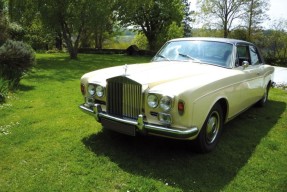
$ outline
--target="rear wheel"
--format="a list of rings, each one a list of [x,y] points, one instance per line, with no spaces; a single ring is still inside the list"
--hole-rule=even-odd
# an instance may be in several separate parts
[[[223,123],[223,115],[222,108],[218,103],[213,106],[213,107],[209,113],[201,130],[196,140],[197,148],[200,152],[204,153],[212,151],[214,149],[218,142],[222,131]]]

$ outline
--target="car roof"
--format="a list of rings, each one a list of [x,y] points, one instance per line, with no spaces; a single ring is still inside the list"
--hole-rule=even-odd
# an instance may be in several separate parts
[[[190,37],[186,38],[179,38],[170,40],[169,42],[176,41],[195,41],[193,40],[200,41],[209,41],[220,42],[234,44],[234,45],[239,44],[249,44],[254,45],[251,43],[246,41],[235,39],[225,38],[209,37]]]

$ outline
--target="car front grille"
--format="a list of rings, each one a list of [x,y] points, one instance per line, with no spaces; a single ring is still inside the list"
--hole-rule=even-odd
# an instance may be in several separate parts
[[[119,76],[119,77],[112,78],[107,80],[107,113],[111,115],[123,118],[137,119],[139,114],[141,114],[142,108],[142,85],[128,78],[123,76]]]

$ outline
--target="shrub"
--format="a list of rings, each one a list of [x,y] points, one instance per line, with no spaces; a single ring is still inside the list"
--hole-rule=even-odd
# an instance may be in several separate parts
[[[6,102],[5,101],[5,100],[8,94],[8,82],[2,78],[0,76],[0,103]]]
[[[10,38],[14,40],[19,41],[23,40],[25,33],[25,31],[22,26],[21,26],[16,23],[10,23],[8,27],[8,31]]]
[[[8,22],[6,18],[2,12],[1,14],[1,0],[0,1],[0,46],[7,40],[8,36],[7,30],[8,26]]]
[[[132,42],[132,44],[133,44],[137,45],[139,49],[143,50],[147,50],[148,48],[148,41],[145,35],[144,34],[139,32],[140,33],[137,33]]]
[[[22,42],[8,40],[4,43],[2,47],[0,47],[0,77],[4,78],[4,79],[9,81],[9,88],[16,88],[19,84],[22,77],[34,66],[35,62],[35,54],[32,48],[28,45]]]

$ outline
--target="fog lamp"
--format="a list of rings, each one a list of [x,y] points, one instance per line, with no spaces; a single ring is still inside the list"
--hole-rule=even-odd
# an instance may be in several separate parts
[[[172,118],[170,114],[160,113],[159,113],[158,117],[160,122],[164,124],[170,125],[172,122]]]

